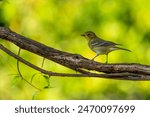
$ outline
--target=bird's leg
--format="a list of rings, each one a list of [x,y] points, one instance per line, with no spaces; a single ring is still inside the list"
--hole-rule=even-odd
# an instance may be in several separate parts
[[[93,60],[98,56],[100,55],[98,54],[97,53],[95,57],[91,59],[91,60],[95,61]]]
[[[108,64],[108,52],[106,55],[106,64]]]

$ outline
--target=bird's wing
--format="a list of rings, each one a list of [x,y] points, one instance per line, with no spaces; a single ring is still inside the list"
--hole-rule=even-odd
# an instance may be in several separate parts
[[[96,47],[103,46],[111,46],[120,45],[122,44],[118,44],[110,41],[107,41],[97,38],[91,41],[91,45]]]

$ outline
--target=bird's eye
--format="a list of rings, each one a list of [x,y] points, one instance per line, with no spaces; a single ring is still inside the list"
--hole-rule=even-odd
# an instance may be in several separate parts
[[[90,36],[90,33],[86,34],[89,36]]]

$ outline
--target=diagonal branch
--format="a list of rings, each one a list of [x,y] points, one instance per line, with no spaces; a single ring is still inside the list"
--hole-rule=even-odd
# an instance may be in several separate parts
[[[49,71],[43,70],[45,69],[40,68],[29,62],[20,57],[9,50],[2,45],[0,43],[0,49],[2,50],[11,56],[15,58],[26,65],[36,70],[41,72],[42,73],[46,74],[50,76],[58,76],[67,77],[65,76],[70,77],[102,77],[111,79],[126,80],[150,80],[150,76],[148,75],[144,75],[129,73],[114,73],[104,74],[100,74],[92,73],[88,72],[88,74],[75,74],[61,73],[57,73]],[[143,78],[144,77],[146,78]]]
[[[57,63],[79,72],[83,74],[70,74],[70,76],[81,77],[81,76],[84,77],[86,76],[91,77],[100,77],[111,78],[115,79],[115,78],[119,79],[132,80],[150,80],[150,66],[146,65],[137,64],[133,63],[129,64],[125,63],[119,64],[103,64],[98,62],[92,61],[80,55],[76,54],[69,53],[65,52],[52,48],[40,43],[25,37],[14,32],[9,29],[4,27],[0,27],[0,38],[4,39],[13,43],[19,47],[26,50],[36,54],[53,61]],[[106,74],[99,74],[91,73],[87,70],[93,70],[99,72],[103,72]],[[69,76],[69,73],[68,75],[66,74],[60,73],[59,76]],[[4,51],[6,52],[7,51],[2,49],[6,48],[1,45],[0,48],[1,49]],[[53,76],[55,76],[54,73]],[[15,58],[18,59],[20,58]]]

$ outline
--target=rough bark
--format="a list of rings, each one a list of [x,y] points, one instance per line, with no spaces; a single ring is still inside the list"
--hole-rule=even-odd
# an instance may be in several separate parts
[[[12,43],[13,43],[22,49],[29,51],[45,58],[55,62],[62,65],[66,67],[74,70],[80,72],[80,74],[57,73],[51,72],[44,70],[44,73],[42,70],[44,69],[35,68],[32,66],[23,62],[21,58],[13,53],[2,45],[0,45],[0,49],[4,51],[15,58],[27,65],[33,68],[46,74],[48,74],[52,76],[59,76],[78,77],[102,77],[115,79],[134,80],[150,80],[150,67],[149,65],[145,65],[134,63],[125,63],[105,64],[93,61],[86,58],[78,54],[74,54],[66,52],[61,51],[45,45],[31,39],[25,37],[12,31],[8,28],[4,27],[0,27],[0,38],[4,40],[6,40]],[[90,71],[96,71],[99,73],[93,73]]]

